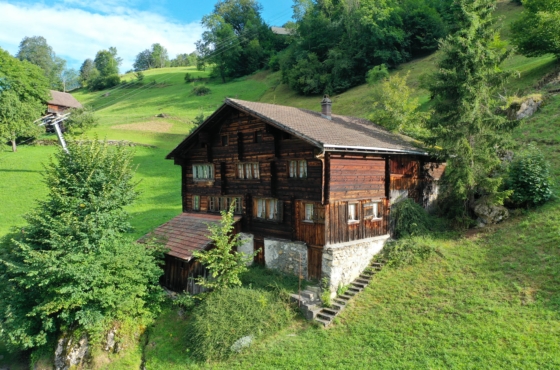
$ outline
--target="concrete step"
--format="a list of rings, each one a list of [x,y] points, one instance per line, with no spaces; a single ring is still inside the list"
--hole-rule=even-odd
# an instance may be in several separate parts
[[[303,290],[305,291],[301,291],[300,295],[302,296],[300,297],[310,300],[316,300],[314,299],[318,296],[314,292],[307,290]]]
[[[363,290],[363,289],[368,285],[361,282],[359,282],[355,280],[355,281],[351,283],[351,286],[353,286]]]
[[[319,318],[315,318],[315,322],[316,322],[324,326],[324,327],[328,327],[332,322],[327,320],[324,320]]]
[[[375,274],[368,274],[362,273],[359,277],[360,279],[365,280],[369,282],[373,276]]]
[[[375,267],[383,267],[384,265],[383,263],[375,262],[373,264],[372,262],[370,266]]]
[[[339,298],[346,300],[349,300],[353,298],[353,295],[350,295],[346,293],[344,294],[339,296]]]
[[[332,308],[338,310],[338,312],[341,312],[346,307],[346,303],[335,303],[333,301],[332,305]]]
[[[369,284],[369,280],[364,279],[360,278],[358,278],[353,282],[365,285]]]
[[[323,311],[322,311],[316,316],[319,318],[325,320],[331,321],[337,316],[332,314],[326,313]]]
[[[338,315],[340,311],[338,310],[333,307],[329,308],[324,308],[323,311],[324,312],[334,316]]]

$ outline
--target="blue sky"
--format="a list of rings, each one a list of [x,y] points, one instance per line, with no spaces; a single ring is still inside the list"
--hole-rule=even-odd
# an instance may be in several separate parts
[[[26,36],[44,36],[57,55],[67,60],[69,66],[77,69],[86,58],[93,58],[98,50],[115,46],[123,60],[121,73],[131,68],[136,54],[158,41],[167,48],[171,57],[179,53],[195,51],[194,44],[200,37],[203,30],[200,24],[201,17],[212,12],[216,0],[204,1],[185,0],[181,1],[117,0],[6,1],[0,0],[0,13],[2,17],[0,24],[0,47],[15,55],[22,38]],[[261,0],[263,18],[270,25],[281,25],[291,19],[293,0]]]

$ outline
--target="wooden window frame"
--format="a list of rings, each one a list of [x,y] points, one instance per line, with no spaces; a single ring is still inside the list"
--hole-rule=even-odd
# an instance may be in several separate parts
[[[288,163],[288,177],[291,179],[304,179],[308,178],[308,161],[304,159],[299,159],[297,160],[289,160]]]
[[[253,211],[253,217],[260,221],[274,222],[279,223],[283,222],[283,201],[275,198],[254,198]],[[273,217],[270,217],[272,207],[274,207],[275,212]]]
[[[208,212],[213,213],[218,213],[222,211],[228,211],[232,201],[236,201],[234,212],[237,216],[239,214],[243,214],[243,198],[240,196],[208,196]]]
[[[260,180],[260,166],[259,162],[239,162],[237,165],[237,178],[243,180]],[[250,171],[251,177],[246,176],[250,173],[246,170],[249,169]],[[243,172],[243,174],[240,173]]]
[[[307,223],[325,224],[325,209],[322,205],[315,202],[303,202],[303,217],[302,222]],[[311,218],[308,218],[308,214],[307,209],[310,205],[312,207],[311,212]]]
[[[359,208],[359,203],[357,202],[348,202],[347,206],[348,212],[348,218],[347,222],[350,224],[360,223],[360,220],[358,212]],[[356,218],[351,218],[351,213],[350,211],[351,207],[354,207],[354,217]]]
[[[192,198],[192,210],[195,211],[200,211],[201,205],[201,199],[200,195],[193,195]]]
[[[224,146],[229,146],[229,135],[221,135],[221,146],[226,147]]]
[[[198,163],[192,165],[192,171],[193,181],[213,181],[215,178],[215,172],[214,165],[211,163]],[[208,168],[208,171],[209,177],[200,177],[198,176],[200,168],[201,169],[205,169],[203,168]]]
[[[371,202],[365,203],[363,205],[363,216],[364,220],[370,220],[375,221],[384,219],[383,218],[383,201],[379,199],[377,200],[372,200]],[[372,213],[371,215],[367,215],[366,210],[368,208],[372,208]],[[375,215],[373,211],[377,208],[377,215]]]

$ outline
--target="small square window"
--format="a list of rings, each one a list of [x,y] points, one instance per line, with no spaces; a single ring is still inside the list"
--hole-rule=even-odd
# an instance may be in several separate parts
[[[262,141],[262,132],[260,131],[256,131],[254,134],[254,142],[257,143],[261,143]]]
[[[198,195],[193,195],[192,202],[193,202],[192,207],[193,210],[198,211],[200,210],[200,196]]]
[[[223,135],[222,137],[221,135],[221,140],[222,146],[228,146],[228,137],[227,135]]]
[[[292,160],[294,161],[289,161],[289,177],[292,178],[307,178],[307,161],[305,160]]]
[[[364,219],[381,219],[382,217],[382,209],[380,200],[375,202],[373,202],[364,204]]]
[[[359,221],[358,210],[358,204],[356,203],[349,203],[348,206],[348,222],[352,223],[355,222]]]

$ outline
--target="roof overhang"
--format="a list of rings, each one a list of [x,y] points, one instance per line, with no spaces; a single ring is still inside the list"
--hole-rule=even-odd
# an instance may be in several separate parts
[[[326,152],[349,152],[353,153],[376,154],[403,154],[429,156],[428,152],[418,150],[418,151],[407,150],[399,149],[392,149],[371,147],[351,146],[338,145],[328,144],[324,144],[323,147]]]

